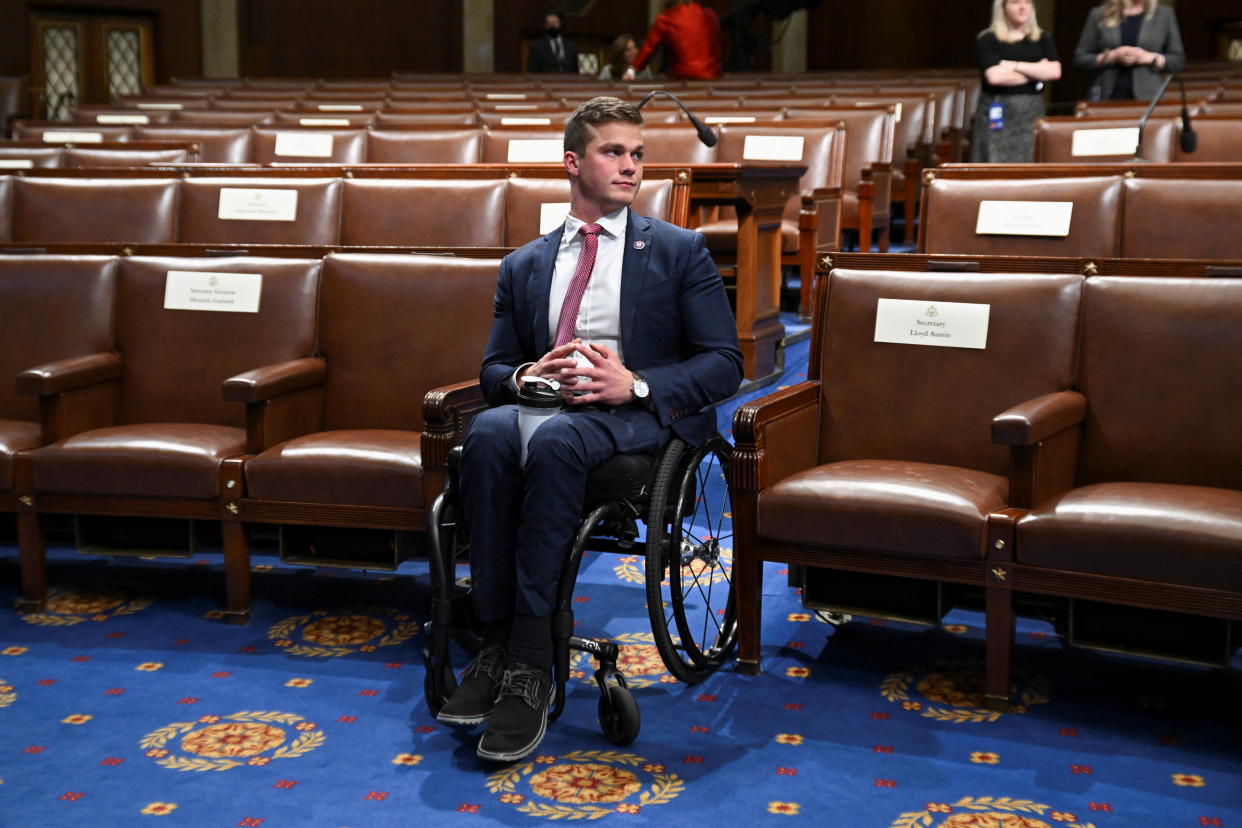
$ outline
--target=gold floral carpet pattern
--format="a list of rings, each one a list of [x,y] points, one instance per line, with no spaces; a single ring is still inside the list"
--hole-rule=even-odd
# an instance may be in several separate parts
[[[659,660],[644,606],[640,561],[593,555],[586,560],[574,605],[579,631],[616,640],[643,716],[638,741],[622,748],[606,742],[597,726],[593,663],[584,655],[572,660],[566,709],[535,754],[509,766],[481,763],[474,751],[478,731],[444,727],[424,704],[421,648],[429,601],[425,563],[410,560],[390,575],[286,567],[257,553],[251,624],[231,627],[220,618],[223,576],[217,551],[186,562],[83,558],[60,546],[50,561],[51,600],[45,612],[21,617],[11,610],[18,591],[17,548],[0,534],[0,827],[223,826],[282,828],[568,824],[645,825],[805,825],[888,828],[1242,828],[1242,694],[1236,670],[1230,674],[1067,648],[1048,625],[1020,622],[1013,713],[989,712],[981,694],[983,642],[980,615],[956,611],[930,629],[860,617],[835,628],[805,609],[776,564],[765,574],[763,674],[745,677],[729,667],[693,688],[672,680]]]

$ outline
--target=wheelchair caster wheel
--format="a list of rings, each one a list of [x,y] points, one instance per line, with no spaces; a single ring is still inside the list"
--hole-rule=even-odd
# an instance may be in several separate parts
[[[433,716],[438,714],[442,706],[457,688],[457,678],[450,664],[445,664],[438,667],[433,664],[433,660],[429,654],[425,654],[424,696],[428,707]]]
[[[612,743],[619,746],[627,746],[633,743],[637,737],[641,726],[641,715],[636,701],[630,689],[610,682],[601,694],[598,706],[598,718],[603,735]]]

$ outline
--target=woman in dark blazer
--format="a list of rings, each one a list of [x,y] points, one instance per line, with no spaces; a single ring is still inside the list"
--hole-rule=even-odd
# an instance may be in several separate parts
[[[1153,0],[1106,0],[1090,12],[1076,48],[1075,64],[1080,70],[1097,72],[1089,96],[1091,100],[1125,99],[1150,100],[1159,89],[1162,73],[1176,73],[1184,67],[1185,56],[1176,19],[1172,9]]]

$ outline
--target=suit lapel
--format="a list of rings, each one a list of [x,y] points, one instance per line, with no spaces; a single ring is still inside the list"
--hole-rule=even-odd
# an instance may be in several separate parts
[[[635,322],[638,303],[648,276],[648,265],[653,234],[650,220],[630,210],[623,255],[622,277],[620,298],[621,334],[623,344],[635,341],[632,335]]]
[[[537,356],[541,356],[550,350],[548,330],[548,312],[554,267],[563,228],[562,226],[544,236],[542,242],[535,255],[528,293],[529,300],[534,303],[533,323],[534,327],[532,332]]]

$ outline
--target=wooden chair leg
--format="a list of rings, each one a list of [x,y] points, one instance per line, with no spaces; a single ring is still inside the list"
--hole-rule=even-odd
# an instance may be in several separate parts
[[[889,248],[891,224],[885,224],[880,231],[878,248],[879,252],[883,253],[887,252]]]
[[[19,512],[16,516],[18,534],[19,554],[22,592],[16,603],[17,609],[22,612],[39,612],[45,609],[47,593],[46,562],[46,538],[44,528],[38,515],[28,512]]]
[[[250,581],[250,550],[249,537],[243,523],[230,521],[221,523],[225,564],[226,594],[226,617],[230,624],[243,625],[249,623],[251,606]]]
[[[756,675],[761,672],[760,657],[763,578],[762,561],[755,558],[750,540],[739,533],[734,538],[733,583],[737,602],[738,624],[738,671],[744,674]],[[734,501],[735,528],[740,524],[754,526],[754,521],[745,520],[746,504]]]
[[[1010,710],[1010,701],[1012,658],[1015,634],[1015,619],[1013,608],[1012,592],[1008,589],[989,586],[986,592],[986,668],[985,693],[988,709],[1004,712]]]

